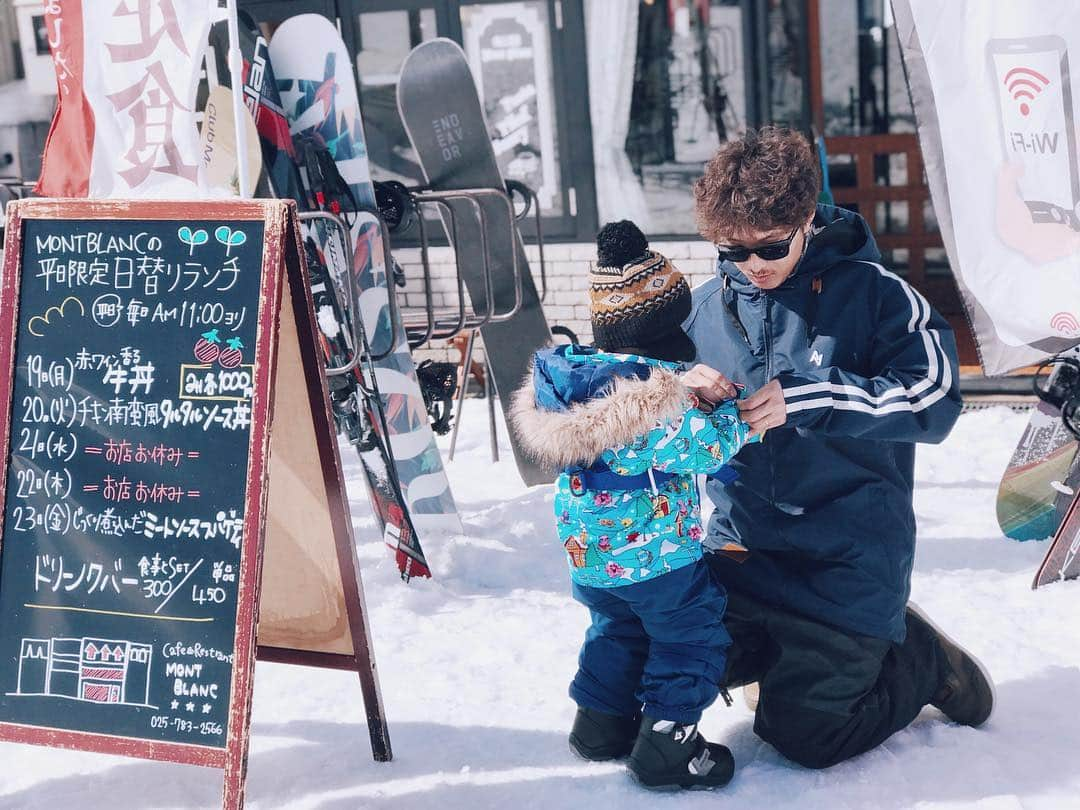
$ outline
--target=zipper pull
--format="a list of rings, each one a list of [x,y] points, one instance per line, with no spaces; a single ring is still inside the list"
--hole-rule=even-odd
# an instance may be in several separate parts
[[[750,340],[748,333],[737,312],[737,302],[726,285],[722,293],[722,302],[726,312],[730,320],[748,347],[753,353],[753,346]]]

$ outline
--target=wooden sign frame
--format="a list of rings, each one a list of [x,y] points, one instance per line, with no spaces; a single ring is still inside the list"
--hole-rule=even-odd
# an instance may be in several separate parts
[[[0,445],[4,462],[0,467],[0,505],[4,498],[9,457],[24,222],[30,220],[196,220],[261,221],[264,225],[249,450],[245,487],[245,509],[237,587],[237,604],[226,743],[224,748],[0,722],[0,740],[52,746],[224,769],[223,807],[242,807],[249,739],[253,668],[256,659],[356,670],[360,677],[374,759],[387,762],[392,756],[372,650],[361,581],[331,409],[324,380],[324,367],[295,207],[291,201],[236,200],[172,202],[160,201],[103,201],[36,199],[12,202],[8,207],[0,306]],[[352,655],[257,645],[262,570],[268,514],[274,508],[268,501],[272,425],[275,400],[285,395],[306,397],[313,422],[318,460],[349,626]],[[282,323],[283,291],[289,296],[305,385],[277,378],[278,336]],[[5,511],[0,508],[0,545]]]
[[[352,647],[352,655],[260,644],[257,649],[258,660],[359,672],[372,751],[376,761],[391,761],[392,752],[378,680],[351,517],[336,435],[336,429],[325,382],[325,364],[322,352],[318,351],[318,333],[310,282],[302,250],[303,241],[294,203],[289,202],[288,235],[285,240],[285,261],[289,291],[291,298],[309,407],[314,424],[316,447],[326,493],[327,514],[330,520]]]

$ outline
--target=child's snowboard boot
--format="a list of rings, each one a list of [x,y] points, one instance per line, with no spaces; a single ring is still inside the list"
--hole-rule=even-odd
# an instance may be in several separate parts
[[[732,779],[734,772],[734,761],[729,749],[720,744],[707,742],[699,732],[696,724],[683,724],[646,717],[642,718],[640,730],[629,759],[629,768],[636,778],[646,787],[662,789],[687,788],[713,788],[725,785]]]
[[[640,721],[640,716],[627,717],[608,714],[589,708],[579,706],[569,738],[571,750],[586,760],[601,761],[620,758],[628,755],[633,747]]]

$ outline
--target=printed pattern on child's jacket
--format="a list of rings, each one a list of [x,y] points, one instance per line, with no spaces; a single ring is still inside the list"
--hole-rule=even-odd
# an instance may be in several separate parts
[[[702,557],[700,505],[694,474],[716,473],[748,440],[749,430],[732,401],[719,404],[711,414],[692,406],[693,399],[674,374],[678,365],[631,355],[615,355],[586,348],[564,346],[536,353],[533,382],[515,397],[514,422],[523,443],[544,460],[564,468],[558,480],[554,505],[559,538],[565,548],[573,581],[590,587],[613,587],[645,581],[698,561]],[[619,476],[649,476],[634,489],[588,488],[589,472],[615,473]]]

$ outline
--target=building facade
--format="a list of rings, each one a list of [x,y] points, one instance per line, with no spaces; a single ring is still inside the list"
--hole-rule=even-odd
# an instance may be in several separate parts
[[[543,205],[548,319],[590,339],[584,291],[593,236],[605,221],[631,218],[696,281],[712,273],[711,247],[701,244],[694,225],[691,186],[720,144],[751,126],[781,122],[822,138],[834,199],[866,216],[883,250],[885,263],[909,280],[955,323],[965,361],[976,361],[926,187],[914,120],[887,0],[239,0],[268,33],[287,16],[316,12],[336,21],[354,62],[374,179],[422,185],[423,177],[396,108],[396,80],[404,57],[420,42],[442,35],[462,45],[477,82],[503,175],[533,187]],[[416,231],[395,235],[395,255],[409,276],[402,303],[409,309],[422,305]],[[452,253],[434,250],[435,306],[456,305]],[[527,242],[536,242],[533,223],[521,224]],[[536,250],[530,249],[532,272],[540,284]]]
[[[242,0],[242,5],[269,27],[302,9],[336,18],[355,62],[373,175],[414,185],[424,182],[395,106],[396,76],[405,57],[416,44],[439,35],[461,43],[474,71],[504,177],[523,181],[538,192],[544,211],[549,319],[590,338],[584,292],[592,237],[605,221],[631,218],[696,281],[712,273],[711,248],[701,245],[694,225],[691,186],[720,144],[749,127],[781,122],[822,138],[832,191],[837,203],[857,210],[868,219],[889,266],[912,281],[955,324],[965,362],[977,362],[926,188],[913,117],[888,0],[327,0]],[[405,292],[405,306],[420,306],[415,233],[396,238],[396,254],[411,278]],[[453,305],[452,255],[434,251],[435,304]],[[539,281],[536,250],[530,250],[532,272]],[[532,241],[532,224],[524,224],[525,240]]]

